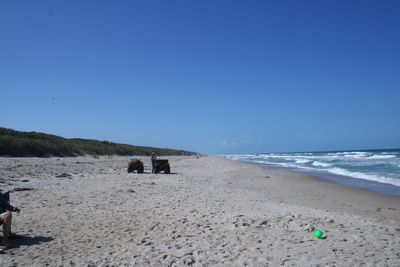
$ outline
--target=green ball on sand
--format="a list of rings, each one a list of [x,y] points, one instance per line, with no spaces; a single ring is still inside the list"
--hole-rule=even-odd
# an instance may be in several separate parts
[[[317,239],[321,239],[323,236],[323,231],[318,229],[314,231],[314,234]]]

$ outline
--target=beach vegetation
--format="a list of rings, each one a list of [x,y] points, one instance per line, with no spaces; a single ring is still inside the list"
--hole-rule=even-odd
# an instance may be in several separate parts
[[[98,156],[103,155],[110,155],[131,156],[129,155],[148,156],[153,152],[160,156],[165,155],[195,155],[196,153],[188,151],[165,148],[160,148],[117,143],[106,141],[76,138],[66,138],[54,135],[38,132],[24,132],[0,127],[0,156],[25,157],[70,157],[86,155]]]

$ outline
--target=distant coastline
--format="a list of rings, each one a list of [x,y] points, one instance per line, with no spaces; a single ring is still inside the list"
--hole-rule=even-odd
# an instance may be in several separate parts
[[[149,155],[153,152],[159,155],[197,155],[198,153],[182,150],[131,145],[127,144],[121,144],[112,142],[77,138],[67,138],[40,132],[24,132],[0,127],[0,156],[17,157],[72,157],[86,155],[98,156],[105,155],[117,155],[121,156],[140,155],[144,156]]]

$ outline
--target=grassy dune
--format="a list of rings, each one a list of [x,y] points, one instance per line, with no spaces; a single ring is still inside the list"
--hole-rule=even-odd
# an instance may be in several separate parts
[[[49,134],[37,132],[23,132],[5,128],[0,128],[0,156],[27,157],[49,157],[53,156],[64,157],[69,156],[92,155],[94,156],[99,155],[149,155],[154,152],[158,155],[192,155],[197,153],[181,150],[167,149],[139,146],[102,141],[76,138],[71,138],[71,139]]]

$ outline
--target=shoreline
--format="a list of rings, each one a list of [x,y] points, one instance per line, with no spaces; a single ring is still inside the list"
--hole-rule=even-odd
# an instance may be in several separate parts
[[[299,172],[266,166],[262,164],[244,161],[239,161],[233,160],[234,162],[259,168],[265,171],[267,176],[279,178],[279,181],[268,181],[268,187],[258,183],[259,191],[264,191],[265,195],[271,194],[276,199],[283,200],[287,203],[294,204],[298,204],[319,209],[340,212],[346,212],[379,220],[400,220],[400,197],[395,195],[391,195],[355,186],[346,185],[322,178],[319,176],[304,172]],[[285,187],[284,191],[281,187]]]
[[[391,184],[370,180],[335,174],[327,172],[319,171],[306,170],[299,168],[282,167],[278,165],[260,163],[258,162],[253,162],[249,160],[234,160],[245,163],[252,164],[268,169],[276,170],[284,172],[296,173],[300,175],[312,176],[312,177],[332,183],[366,190],[372,192],[379,193],[385,195],[395,196],[400,197],[400,187]]]
[[[10,247],[0,255],[0,266],[70,266],[195,266],[319,266],[323,265],[348,266],[371,265],[400,266],[399,242],[400,199],[329,183],[310,176],[278,171],[219,157],[168,157],[171,167],[171,174],[151,174],[150,157],[140,157],[146,167],[143,174],[127,173],[127,167],[130,157],[79,157],[40,159],[0,158],[0,184],[3,191],[19,188],[28,188],[24,191],[15,190],[11,194],[11,204],[21,208],[21,213],[13,215],[13,231],[23,237],[10,241]],[[314,229],[323,229],[326,239],[316,239],[313,234]]]

